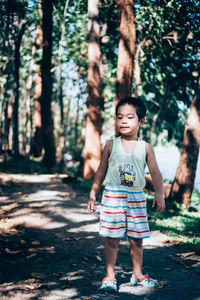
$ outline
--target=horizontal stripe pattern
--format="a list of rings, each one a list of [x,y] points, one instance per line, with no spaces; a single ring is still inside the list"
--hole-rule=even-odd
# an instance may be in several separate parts
[[[111,185],[107,185],[104,190],[102,198],[100,217],[100,234],[101,234],[107,237],[117,238],[121,238],[125,235],[135,238],[145,238],[149,237],[149,227],[147,218],[146,205],[146,201],[144,192],[140,188],[132,187],[128,187]]]

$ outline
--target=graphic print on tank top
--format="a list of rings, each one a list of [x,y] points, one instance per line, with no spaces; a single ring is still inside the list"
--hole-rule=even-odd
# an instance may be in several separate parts
[[[131,167],[129,164],[125,164],[123,168],[121,164],[118,169],[119,171],[119,173],[121,185],[126,186],[134,186],[135,179],[136,177],[136,173],[132,164]]]

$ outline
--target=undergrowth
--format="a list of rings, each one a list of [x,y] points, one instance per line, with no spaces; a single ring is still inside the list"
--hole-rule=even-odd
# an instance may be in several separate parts
[[[186,246],[200,254],[200,194],[195,190],[192,195],[190,209],[186,210],[185,206],[174,201],[166,201],[166,207],[165,211],[161,214],[157,213],[152,207],[153,195],[147,193],[147,201],[149,221],[150,226],[151,230],[159,230],[164,233],[168,235],[171,239],[177,240],[184,246]]]
[[[20,158],[16,158],[8,157],[6,161],[4,161],[1,157],[0,160],[0,173],[4,173],[21,174],[19,173],[28,174],[35,174],[33,173],[40,174],[46,174],[48,173],[46,168],[43,163],[39,159],[30,157],[30,158],[23,156],[18,157]]]

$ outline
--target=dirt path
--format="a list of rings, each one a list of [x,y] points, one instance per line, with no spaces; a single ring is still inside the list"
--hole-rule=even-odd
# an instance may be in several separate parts
[[[178,299],[195,300],[200,299],[200,263],[198,257],[194,255],[182,255],[188,252],[180,248],[179,244],[162,242],[169,238],[157,231],[153,232],[150,239],[145,240],[144,249],[144,270],[159,281],[161,287],[152,291],[141,287],[133,287],[128,283],[131,275],[131,270],[127,240],[121,241],[116,269],[116,275],[120,291],[116,294],[103,294],[99,289],[101,279],[104,275],[103,254],[103,247],[104,239],[98,235],[98,213],[93,215],[89,214],[86,209],[87,194],[77,189],[75,190],[62,182],[61,178],[49,175],[10,175],[2,174],[0,178],[3,178],[0,215],[0,299],[14,299],[18,300],[31,299],[59,300],[64,299],[82,299],[86,300],[101,299],[156,299],[165,300]]]

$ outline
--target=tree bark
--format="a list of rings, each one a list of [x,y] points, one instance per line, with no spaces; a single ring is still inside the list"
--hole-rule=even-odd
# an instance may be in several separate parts
[[[83,176],[88,179],[92,178],[96,171],[100,162],[101,154],[101,111],[100,113],[101,105],[101,78],[100,73],[101,55],[99,41],[99,31],[98,12],[98,8],[99,0],[88,0],[88,7],[89,21],[88,28],[89,32],[88,51],[88,88],[87,109],[87,113],[85,135],[85,144],[83,152],[84,160]]]
[[[35,74],[35,85],[34,106],[34,124],[35,130],[32,145],[31,153],[33,153],[34,157],[40,157],[42,154],[43,144],[42,127],[41,106],[40,101],[42,93],[42,88],[41,67],[41,60],[38,65],[38,67]],[[38,49],[42,49],[43,43],[43,31],[41,25],[37,25],[36,30],[36,46]],[[42,11],[41,4],[39,4],[39,15],[43,16],[42,15]]]
[[[62,44],[65,38],[65,21],[66,19],[69,2],[69,0],[66,0],[63,16],[63,21],[61,24],[61,35],[58,53],[58,87],[59,93],[58,98],[59,96],[60,114],[60,122],[59,137],[57,150],[58,154],[57,158],[58,156],[59,169],[61,173],[66,173],[66,164],[64,159],[64,155],[66,151],[66,135],[67,137],[66,131],[67,125],[67,121],[64,117],[64,110],[63,89],[63,72],[62,65],[63,46]]]
[[[120,22],[120,31],[119,50],[117,68],[117,73],[116,96],[115,101],[116,105],[120,99],[131,96],[132,92],[133,68],[134,58],[135,54],[136,36],[136,30],[134,12],[134,5],[133,0],[116,0]]]
[[[5,133],[6,147],[6,151],[7,153],[11,153],[11,147],[9,141],[10,130],[12,117],[13,112],[13,108],[12,103],[8,103],[7,116],[5,126]]]
[[[19,136],[18,138],[19,132],[19,118],[18,114],[19,106],[19,86],[20,88],[19,79],[20,57],[20,48],[23,35],[25,30],[25,26],[26,26],[25,20],[22,20],[21,24],[20,25],[19,32],[15,41],[14,61],[14,95],[13,114],[13,146],[14,156],[18,157],[19,155]]]
[[[48,1],[49,0],[43,0],[42,3],[43,21],[42,19],[43,41],[43,56],[41,66],[42,88],[42,94],[40,100],[41,107],[42,125],[43,141],[45,153],[44,156],[44,163],[50,173],[55,172],[56,156],[56,152],[54,134],[54,129],[52,113],[51,109],[52,93],[52,87],[51,68],[52,46],[52,15],[53,9],[52,0]]]
[[[187,209],[189,208],[194,185],[195,176],[198,158],[200,143],[200,93],[198,89],[198,92],[193,99],[191,106],[190,112],[187,119],[184,134],[183,142],[182,146],[180,159],[176,175],[170,194],[169,198],[173,198],[177,201],[185,205]]]
[[[73,157],[74,162],[77,158],[76,159],[77,154],[78,144],[78,128],[79,120],[80,104],[80,99],[78,96],[77,103],[77,108],[75,120],[74,129],[74,138],[75,144],[74,142]]]

